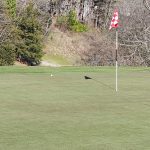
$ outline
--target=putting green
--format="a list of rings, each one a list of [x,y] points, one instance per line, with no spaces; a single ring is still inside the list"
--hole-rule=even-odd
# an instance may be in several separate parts
[[[115,91],[115,67],[63,67],[59,68],[37,67],[0,67],[0,149],[3,150],[150,150],[150,144],[150,73],[149,68],[119,68],[119,90],[117,94]],[[84,75],[91,77],[91,80],[85,80]]]

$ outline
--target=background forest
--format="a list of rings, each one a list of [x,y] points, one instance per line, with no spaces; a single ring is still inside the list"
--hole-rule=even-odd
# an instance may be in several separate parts
[[[119,0],[43,0],[32,1],[30,0],[0,0],[0,65],[13,65],[16,61],[28,65],[39,65],[44,60],[49,61],[55,57],[62,59],[68,62],[67,64],[76,65],[114,65],[115,57],[115,30],[109,31],[108,29],[114,8],[118,8],[120,17],[119,28],[119,65],[142,66],[150,66],[150,3],[146,0],[125,0],[127,1]]]

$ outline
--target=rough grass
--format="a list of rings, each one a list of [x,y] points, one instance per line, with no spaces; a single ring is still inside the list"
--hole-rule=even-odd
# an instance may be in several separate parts
[[[91,53],[94,52],[99,49],[99,50],[109,47],[106,51],[109,52],[111,48],[112,49],[115,49],[112,47],[108,45],[109,41],[107,41],[107,47],[104,41],[106,41],[106,36],[101,33],[93,29],[85,33],[76,33],[65,31],[67,32],[63,32],[57,28],[53,25],[52,26],[52,32],[50,32],[49,36],[45,42],[43,50],[46,54],[44,58],[43,56],[43,59],[48,58],[49,61],[53,61],[58,62],[63,58],[63,62],[64,64],[64,60],[67,60],[67,64],[81,64],[86,63],[82,61],[87,58],[88,55],[86,54],[89,54],[89,57]],[[101,45],[104,45],[102,49],[101,46]],[[53,56],[60,56],[58,57],[57,58]],[[62,61],[60,62],[61,64],[62,62]],[[100,44],[97,43],[102,43]]]
[[[47,54],[43,56],[42,60],[45,61],[50,62],[48,63],[56,64],[64,66],[70,65],[69,61],[65,58],[59,55],[53,55]]]
[[[5,150],[150,150],[150,145],[149,141],[150,135],[150,74],[149,68],[119,68],[119,91],[117,94],[114,89],[115,68],[105,67],[106,68],[97,67],[93,68],[89,67],[63,67],[59,68],[39,67],[1,67],[0,70],[0,149]],[[93,78],[93,80],[85,80],[82,76],[87,75]],[[55,75],[52,78],[50,75],[51,73]]]

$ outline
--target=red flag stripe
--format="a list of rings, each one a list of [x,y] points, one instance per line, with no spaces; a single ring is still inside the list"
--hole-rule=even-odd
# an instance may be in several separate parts
[[[115,11],[112,18],[109,29],[116,28],[118,28],[119,16],[118,11],[116,9]]]

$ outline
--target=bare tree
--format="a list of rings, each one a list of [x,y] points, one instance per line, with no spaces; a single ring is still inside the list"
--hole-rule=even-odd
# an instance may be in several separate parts
[[[131,1],[133,2],[127,0],[126,3],[123,3],[121,8],[123,9],[124,8],[129,10],[127,11],[123,11],[127,13],[122,13],[121,16],[121,23],[122,25],[120,31],[120,63],[130,65],[143,65],[150,66],[150,15],[148,10],[144,10],[146,9],[142,6],[142,2],[138,0],[136,0],[136,2]]]
[[[0,0],[0,44],[9,39],[8,37],[10,36],[10,29],[9,31],[11,23],[11,19],[7,16],[5,10],[6,12],[4,2]]]
[[[150,2],[147,0],[143,0],[143,3],[146,8],[150,11]]]

